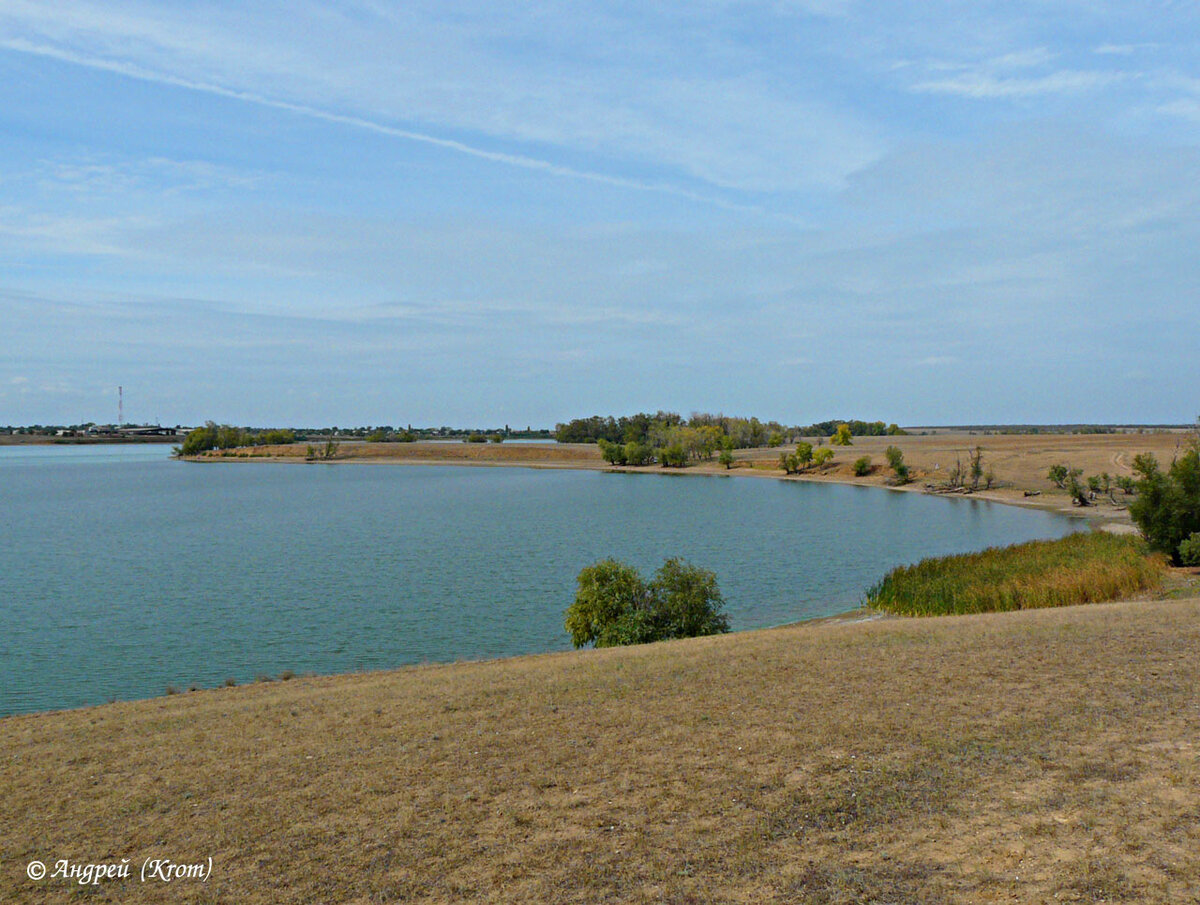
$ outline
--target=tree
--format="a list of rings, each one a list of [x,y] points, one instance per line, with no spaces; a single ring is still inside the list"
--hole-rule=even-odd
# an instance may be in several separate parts
[[[814,452],[812,462],[813,466],[818,468],[822,467],[834,458],[834,451],[826,447],[822,447]]]
[[[904,463],[902,450],[893,445],[889,445],[885,451],[885,455],[888,461],[889,465],[893,470],[898,484],[904,484],[908,483],[910,479],[908,466]]]
[[[667,559],[648,585],[633,567],[610,558],[583,569],[578,576],[576,599],[566,612],[564,625],[577,649],[593,642],[597,648],[727,632],[729,628],[728,617],[722,612],[724,604],[714,572],[690,565],[677,558]]]
[[[650,446],[642,442],[634,440],[625,444],[624,449],[624,458],[625,464],[632,466],[642,466],[654,463],[654,456],[653,451]]]
[[[1164,473],[1156,458],[1148,453],[1135,456],[1132,468],[1139,477],[1136,486],[1136,496],[1129,506],[1130,514],[1151,547],[1169,556],[1177,564],[1182,562],[1182,544],[1200,530],[1200,446],[1195,446],[1181,456],[1176,457]]]
[[[802,441],[797,444],[795,452],[796,458],[800,469],[806,468],[813,460],[814,452],[813,447],[809,442]]]
[[[719,455],[719,463],[728,470],[731,469],[734,463],[734,457],[731,450],[723,447]]]
[[[729,632],[729,618],[722,612],[725,602],[719,590],[714,572],[687,563],[678,558],[668,558],[659,569],[649,586],[653,622],[657,639],[694,637]]]
[[[1182,565],[1187,566],[1200,566],[1200,532],[1194,532],[1186,539],[1179,544],[1179,559]]]
[[[610,558],[583,569],[578,575],[575,601],[566,611],[565,626],[576,649],[592,642],[599,648],[641,642],[647,633],[646,619],[649,607],[649,590],[638,572],[630,566]]]
[[[836,432],[830,439],[829,444],[839,446],[848,446],[852,445],[852,435],[850,426],[844,423],[839,425]]]
[[[600,438],[597,442],[599,448],[602,456],[606,462],[615,465],[626,465],[625,446],[619,443],[612,442],[604,438]]]
[[[978,445],[970,457],[970,473],[972,490],[977,490],[981,479],[984,473],[984,469],[982,464],[983,458],[983,449]]]
[[[685,449],[681,444],[676,443],[662,449],[660,455],[661,464],[665,467],[675,467],[682,468],[686,464],[687,456]]]
[[[180,450],[182,455],[194,455],[215,448],[217,443],[217,427],[214,422],[209,421],[202,427],[195,428],[186,435]]]
[[[871,459],[867,455],[856,459],[852,466],[854,475],[861,477],[868,475],[871,471]]]

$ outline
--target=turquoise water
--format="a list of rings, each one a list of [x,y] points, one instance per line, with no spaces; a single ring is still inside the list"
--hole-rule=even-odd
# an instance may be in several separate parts
[[[892,566],[928,556],[1069,533],[1077,523],[1051,514],[969,500],[952,500],[862,488],[745,478],[611,474],[589,471],[375,465],[197,464],[171,461],[168,446],[0,447],[0,715],[162,695],[167,686],[216,686],[228,677],[244,682],[283,671],[333,673],[430,661],[488,658],[570,648],[561,620],[581,567],[613,555],[652,573],[666,556],[680,555],[717,573],[734,629],[762,627],[844,611],[860,603],[863,591]]]

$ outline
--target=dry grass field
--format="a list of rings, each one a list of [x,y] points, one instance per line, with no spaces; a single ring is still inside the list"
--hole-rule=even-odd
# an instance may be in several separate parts
[[[469,902],[868,903],[1193,902],[1200,896],[1200,600],[1193,597],[941,619],[818,624],[653,645],[224,688],[85,710],[0,719],[0,900],[6,903],[111,902],[286,903]],[[92,887],[24,876],[30,860],[133,861],[153,856],[189,862],[213,857],[212,878],[161,884],[115,879]]]

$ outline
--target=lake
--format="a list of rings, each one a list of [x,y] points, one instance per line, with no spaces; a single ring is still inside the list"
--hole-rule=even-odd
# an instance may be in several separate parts
[[[648,575],[669,555],[716,571],[735,631],[839,613],[860,604],[864,591],[892,566],[930,556],[1070,533],[1082,524],[1059,515],[965,499],[948,499],[865,488],[735,477],[677,476],[487,467],[176,462],[158,445],[0,447],[0,574],[4,597],[0,618],[0,715],[162,695],[168,685],[209,687],[284,671],[334,673],[431,661],[490,658],[570,648],[562,622],[579,569],[609,555],[628,561]]]

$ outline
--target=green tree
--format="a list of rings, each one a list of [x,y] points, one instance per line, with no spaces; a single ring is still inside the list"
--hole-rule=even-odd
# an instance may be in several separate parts
[[[626,464],[625,448],[623,444],[612,442],[604,438],[600,438],[597,443],[602,456],[606,462],[615,465],[622,465]]]
[[[768,439],[768,447],[772,448],[776,448],[782,445],[784,441],[784,438],[782,433],[778,431],[772,431]]]
[[[1194,532],[1179,544],[1179,559],[1181,564],[1185,566],[1200,566],[1200,532]]]
[[[977,490],[981,479],[984,475],[983,458],[983,449],[978,445],[970,457],[970,473],[972,490]]]
[[[888,461],[889,465],[893,470],[898,484],[905,484],[909,482],[910,478],[908,466],[903,462],[903,453],[897,446],[891,445],[885,449],[885,455]]]
[[[813,460],[814,452],[812,444],[802,441],[797,444],[795,452],[798,465],[801,470],[807,467]]]
[[[689,564],[677,558],[668,558],[660,568],[649,586],[655,639],[694,637],[729,632],[729,619],[723,612],[725,602],[719,590],[715,573]]]
[[[854,475],[861,477],[868,475],[871,471],[871,459],[867,455],[856,459],[852,466]]]
[[[641,642],[648,634],[649,589],[636,570],[614,559],[607,559],[581,570],[578,576],[575,601],[566,611],[565,626],[576,649],[592,642],[599,648]]]
[[[216,448],[217,442],[217,425],[209,420],[204,426],[195,428],[186,435],[180,449],[182,455],[195,455],[208,450]]]
[[[578,576],[576,598],[566,612],[564,625],[577,649],[591,643],[598,647],[605,647],[727,632],[729,628],[728,617],[723,613],[724,603],[713,572],[690,565],[676,558],[667,559],[648,585],[633,567],[610,558],[583,569]]]
[[[731,469],[734,463],[734,457],[731,450],[723,447],[719,455],[719,463],[728,470]]]
[[[822,447],[814,452],[812,462],[814,467],[820,468],[829,462],[834,458],[834,451],[826,447]]]
[[[673,467],[680,468],[684,467],[687,461],[687,454],[683,446],[679,443],[674,443],[661,450],[660,457],[661,464],[665,467]]]
[[[624,449],[625,464],[632,466],[642,466],[654,463],[654,455],[653,451],[649,445],[640,441],[635,440],[625,444]]]
[[[1155,457],[1148,453],[1136,456],[1133,465],[1134,472],[1139,476],[1136,486],[1136,496],[1129,506],[1130,515],[1152,548],[1168,555],[1177,564],[1182,563],[1182,544],[1200,530],[1200,448],[1192,448],[1174,460],[1164,473]]]
[[[830,444],[837,446],[848,446],[852,445],[852,435],[850,426],[844,423],[839,425],[835,433],[830,439]]]

